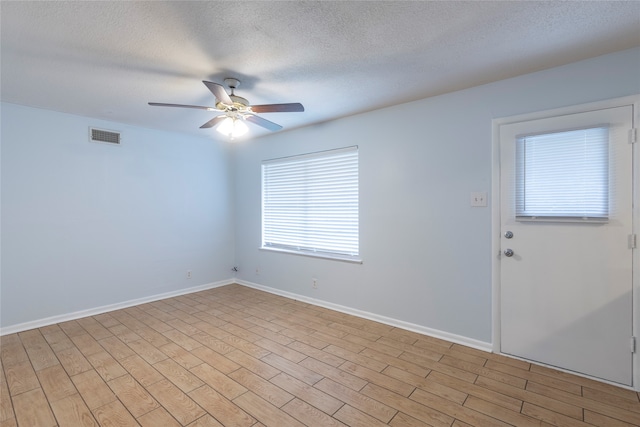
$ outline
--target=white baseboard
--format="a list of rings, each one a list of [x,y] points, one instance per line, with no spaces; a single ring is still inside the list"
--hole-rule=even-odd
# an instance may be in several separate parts
[[[173,297],[192,293],[215,288],[235,283],[237,282],[232,278],[225,280],[192,287],[155,295],[103,306],[50,317],[27,322],[0,328],[0,336],[11,334],[50,325],[117,310]]]
[[[248,287],[326,308],[407,330],[467,346],[488,352],[492,352],[492,344],[462,336],[387,317],[305,296],[292,293],[246,281],[232,278],[225,280],[198,286],[117,303],[36,320],[0,328],[0,336],[6,335],[95,315],[156,301],[182,295],[188,294],[236,283]]]
[[[246,281],[236,279],[235,283],[248,287],[318,306],[392,326],[426,335],[470,347],[487,352],[492,352],[492,344],[455,334],[450,333],[403,321],[348,307],[305,296],[292,293]]]

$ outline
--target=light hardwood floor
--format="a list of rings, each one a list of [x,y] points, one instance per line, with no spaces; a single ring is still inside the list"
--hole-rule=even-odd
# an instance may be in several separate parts
[[[238,285],[231,285],[10,335],[1,338],[0,427],[98,426],[189,427],[242,426],[453,426],[640,426],[640,401],[637,393],[564,373],[303,303]]]

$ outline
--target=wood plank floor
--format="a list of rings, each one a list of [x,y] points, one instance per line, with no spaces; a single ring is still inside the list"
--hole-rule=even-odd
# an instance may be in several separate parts
[[[515,360],[240,286],[231,285],[1,337],[0,427],[100,426],[189,427],[242,426],[468,426],[640,426],[640,400],[635,392]]]

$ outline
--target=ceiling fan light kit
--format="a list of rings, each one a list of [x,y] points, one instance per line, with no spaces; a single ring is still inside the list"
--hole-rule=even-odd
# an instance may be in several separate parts
[[[235,95],[234,91],[240,84],[240,80],[233,78],[227,78],[223,81],[232,91],[228,95],[223,86],[217,83],[202,81],[216,98],[215,107],[148,102],[152,106],[158,106],[201,109],[212,111],[219,110],[222,114],[205,123],[201,128],[209,128],[218,125],[216,130],[225,135],[229,136],[231,140],[243,135],[248,131],[247,121],[272,131],[281,130],[282,126],[256,115],[256,113],[283,112],[303,112],[304,108],[301,103],[270,104],[251,106],[248,100],[242,97]]]
[[[220,133],[229,136],[232,141],[237,137],[244,135],[249,130],[243,119],[237,118],[226,117],[222,122],[216,129]]]

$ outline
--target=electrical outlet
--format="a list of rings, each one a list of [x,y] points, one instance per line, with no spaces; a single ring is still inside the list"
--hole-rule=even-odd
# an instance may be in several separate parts
[[[318,279],[314,278],[312,280],[312,285],[313,289],[317,289],[318,285],[317,287],[317,280]]]
[[[192,278],[192,274],[191,270],[188,270],[186,274],[187,279],[191,279]]]
[[[256,267],[255,272],[255,273],[258,277],[260,275],[260,271],[259,267]]]

